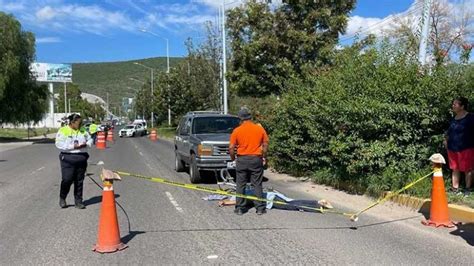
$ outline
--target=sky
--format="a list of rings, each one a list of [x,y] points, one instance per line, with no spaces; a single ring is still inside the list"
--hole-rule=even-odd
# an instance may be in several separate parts
[[[12,14],[21,22],[23,29],[34,33],[36,37],[36,56],[38,62],[57,63],[66,63],[119,61],[162,56],[166,56],[166,39],[169,39],[169,55],[175,57],[186,56],[185,40],[190,37],[198,41],[203,39],[205,35],[204,26],[205,21],[218,22],[218,9],[224,0],[56,0],[0,0],[0,11]],[[341,43],[347,43],[352,41],[357,32],[376,32],[390,24],[390,17],[406,15],[420,15],[422,6],[414,0],[358,0],[355,10],[351,12],[346,34],[341,37]],[[225,0],[227,8],[232,8],[245,0]],[[153,34],[139,31],[145,29]],[[278,4],[278,0],[273,0],[273,4]]]

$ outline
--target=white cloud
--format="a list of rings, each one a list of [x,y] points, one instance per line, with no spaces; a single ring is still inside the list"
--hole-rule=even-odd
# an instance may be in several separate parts
[[[2,10],[8,12],[14,12],[21,11],[26,9],[25,3],[21,2],[21,1],[6,3],[0,0],[0,10]]]
[[[49,6],[47,6],[38,10],[35,15],[36,15],[36,18],[40,21],[45,21],[53,19],[57,14],[56,13],[54,9]]]
[[[340,36],[341,41],[346,41],[351,39],[356,36],[363,37],[369,34],[373,34],[377,36],[380,36],[394,28],[395,23],[398,21],[418,21],[422,10],[423,3],[419,0],[415,0],[412,4],[406,11],[396,14],[392,14],[383,18],[354,16],[349,17],[348,25],[345,34]]]
[[[61,39],[57,37],[40,37],[36,39],[36,40],[37,45],[39,43],[56,43],[61,42]]]
[[[101,35],[112,29],[132,30],[135,26],[135,22],[129,17],[123,13],[106,10],[104,8],[94,5],[89,6],[73,5],[59,5],[55,6],[45,6],[37,9],[34,16],[25,16],[26,19],[32,24],[45,28],[51,28],[62,31],[84,32],[88,32]]]
[[[369,33],[374,33],[378,30],[374,26],[379,24],[384,19],[380,18],[363,17],[357,16],[353,16],[349,18],[348,25],[346,31],[346,35],[353,35],[359,33],[357,32],[365,31],[369,30]]]

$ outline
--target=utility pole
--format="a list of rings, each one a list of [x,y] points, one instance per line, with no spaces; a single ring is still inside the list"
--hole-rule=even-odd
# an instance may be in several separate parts
[[[154,97],[154,72],[153,68],[149,68],[151,69],[151,103],[152,101],[151,108],[151,127],[154,128],[154,114],[153,110],[154,106],[153,107]]]
[[[166,38],[166,43],[167,61],[167,75],[169,79],[170,68],[169,61],[169,40],[170,39]],[[168,84],[168,125],[171,126],[171,118],[170,101],[169,92],[170,90],[169,85],[169,81]]]
[[[226,20],[225,13],[225,0],[223,0],[222,9],[222,35],[223,59],[223,100],[224,114],[227,114],[228,112],[227,90],[226,71],[226,39],[225,20]]]
[[[107,102],[106,107],[107,105],[106,112],[106,117],[110,116],[109,115],[109,94],[107,91],[106,96]]]
[[[426,63],[426,54],[429,31],[430,17],[430,12],[433,0],[424,0],[423,14],[422,19],[422,29],[420,38],[419,53],[419,62],[423,67]]]
[[[68,112],[67,111],[67,89],[66,82],[64,82],[64,111],[66,114],[66,116]]]
[[[68,111],[69,109],[68,113],[71,113],[71,99],[68,99]]]

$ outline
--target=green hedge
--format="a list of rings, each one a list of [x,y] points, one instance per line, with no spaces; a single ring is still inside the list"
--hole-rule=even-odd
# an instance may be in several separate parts
[[[274,109],[274,115],[268,125],[271,136],[270,150],[274,167],[279,171],[286,172],[297,175],[312,175],[316,181],[336,186],[341,186],[360,192],[375,194],[400,187],[408,181],[430,172],[428,157],[434,152],[444,152],[442,145],[443,134],[447,127],[451,116],[450,108],[453,97],[461,95],[474,99],[472,66],[444,66],[424,72],[419,70],[417,63],[411,61],[393,49],[385,47],[360,50],[353,47],[341,51],[336,57],[333,68],[313,73],[309,72],[304,80],[294,79],[287,83],[288,91],[277,104]],[[429,186],[420,185],[415,194],[429,194]]]

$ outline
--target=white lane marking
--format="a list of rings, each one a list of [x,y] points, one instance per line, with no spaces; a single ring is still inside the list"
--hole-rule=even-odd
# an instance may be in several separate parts
[[[140,150],[139,154],[142,156],[144,156],[142,152]]]
[[[30,175],[33,175],[42,170],[46,168],[45,167],[41,167],[31,172]]]
[[[136,149],[138,149],[137,145],[134,145]]]
[[[218,257],[218,255],[211,255],[207,256],[207,259],[217,259]]]
[[[172,204],[176,209],[177,211],[182,213],[183,211],[183,210],[179,205],[174,199],[171,193],[169,192],[165,192],[167,196]]]

